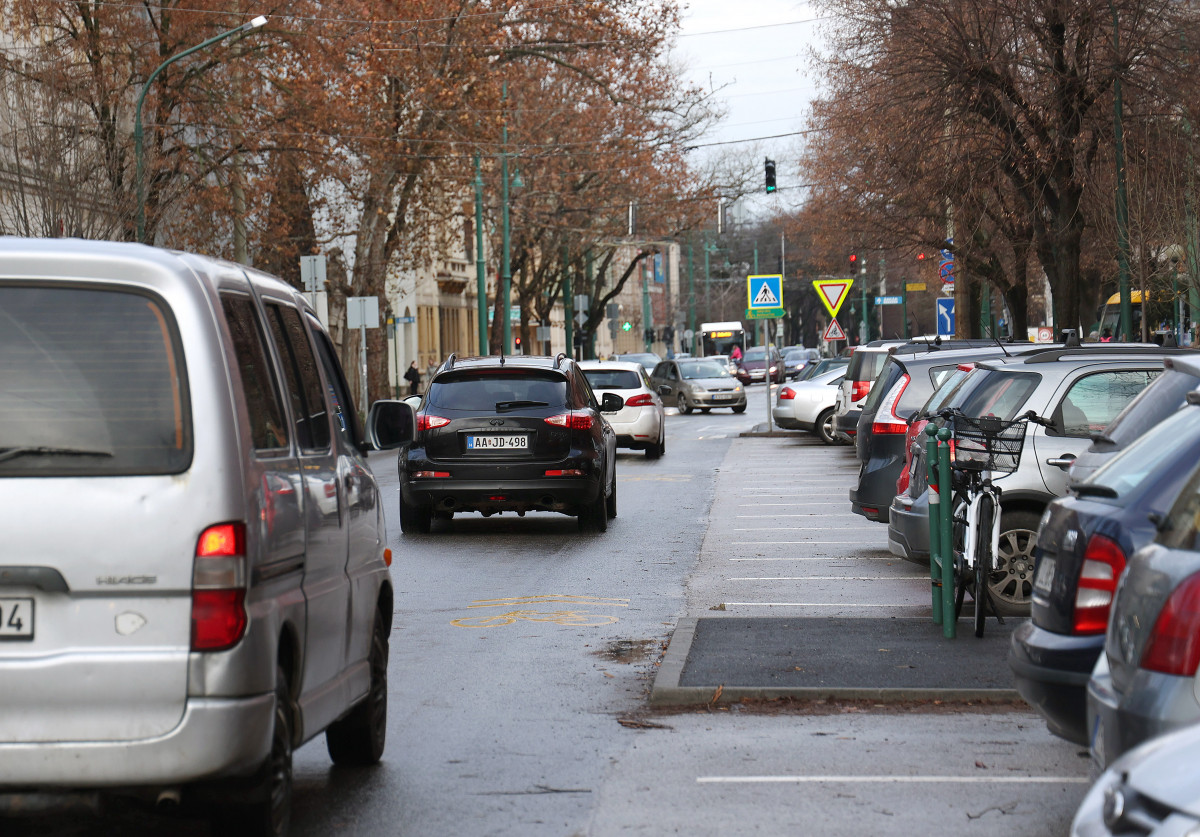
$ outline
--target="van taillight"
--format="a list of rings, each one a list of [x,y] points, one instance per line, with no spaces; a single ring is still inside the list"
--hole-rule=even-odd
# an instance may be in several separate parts
[[[868,381],[853,381],[851,389],[851,400],[856,401],[860,400],[868,395],[870,391],[872,382]]]
[[[1200,572],[1187,578],[1171,593],[1161,611],[1143,653],[1140,664],[1141,668],[1178,676],[1193,677],[1200,665]]]
[[[209,527],[200,535],[195,552],[192,587],[191,651],[216,651],[230,648],[240,640],[244,633],[248,619],[245,607],[246,582],[245,527],[244,523],[224,523]]]
[[[1073,621],[1073,633],[1081,635],[1105,633],[1118,578],[1126,565],[1126,557],[1120,546],[1109,538],[1099,535],[1092,535],[1085,548],[1078,582]]]

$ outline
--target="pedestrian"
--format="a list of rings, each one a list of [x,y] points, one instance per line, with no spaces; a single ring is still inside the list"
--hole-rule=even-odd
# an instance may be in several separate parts
[[[730,355],[730,359],[736,362],[741,360],[742,356],[742,352],[739,346],[735,344],[732,348]]]
[[[1111,328],[1106,327],[1103,330],[1100,342],[1111,342],[1113,338]]]
[[[416,361],[412,361],[409,367],[404,374],[404,378],[410,382],[410,395],[419,395],[419,386],[421,378],[421,374],[417,368]]]

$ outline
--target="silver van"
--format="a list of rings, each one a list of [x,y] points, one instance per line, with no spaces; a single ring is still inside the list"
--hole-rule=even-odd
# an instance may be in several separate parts
[[[388,650],[394,595],[379,492],[365,456],[369,446],[330,340],[302,295],[278,279],[231,263],[133,244],[0,238],[0,683],[0,811],[29,810],[53,802],[122,792],[168,805],[196,799],[238,833],[285,834],[290,820],[292,750],[324,731],[332,760],[340,764],[371,764],[381,759],[385,740]],[[411,433],[411,409],[398,403],[392,411],[410,424],[392,433]]]

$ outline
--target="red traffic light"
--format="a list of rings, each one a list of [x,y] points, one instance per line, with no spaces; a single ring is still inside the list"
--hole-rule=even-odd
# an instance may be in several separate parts
[[[849,256],[849,261],[853,263],[857,261],[857,257],[854,253]]]
[[[924,254],[923,252],[918,254],[917,259],[920,260],[924,260],[926,257],[925,252]]]

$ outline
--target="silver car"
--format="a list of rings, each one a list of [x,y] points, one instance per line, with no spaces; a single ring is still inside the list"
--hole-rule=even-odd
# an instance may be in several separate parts
[[[780,386],[772,413],[775,424],[784,429],[806,430],[813,432],[826,444],[836,444],[833,432],[833,419],[836,400],[841,382],[845,374],[846,367],[842,366],[807,380]]]
[[[292,750],[323,731],[334,762],[361,765],[379,761],[385,742],[388,649],[394,598],[379,491],[364,454],[368,445],[330,339],[302,295],[284,282],[240,265],[132,244],[87,241],[0,239],[0,508],[5,509],[0,567],[0,805],[20,811],[29,799],[71,799],[79,789],[176,802],[189,787],[240,833],[284,834],[290,817]],[[412,432],[412,410],[398,405],[393,436]]]
[[[745,390],[740,382],[728,372],[724,365],[712,359],[667,360],[657,365],[650,379],[667,405],[677,407],[681,413],[690,414],[696,408],[706,413],[715,407],[729,407],[736,413],[746,412],[747,404]]]
[[[1097,662],[1088,685],[1087,703],[1091,753],[1098,766],[1105,767],[1127,750],[1156,735],[1200,721],[1200,593],[1200,469],[1195,471],[1166,516],[1160,522],[1157,540],[1134,553],[1119,583],[1112,607],[1103,654]]]
[[[663,402],[654,388],[644,367],[637,362],[617,362],[583,361],[579,365],[592,389],[599,395],[610,391],[624,398],[624,407],[615,413],[604,413],[604,417],[617,435],[617,446],[645,451],[648,459],[658,459],[665,451],[665,423]]]

